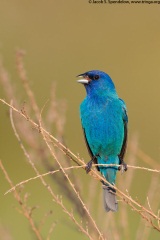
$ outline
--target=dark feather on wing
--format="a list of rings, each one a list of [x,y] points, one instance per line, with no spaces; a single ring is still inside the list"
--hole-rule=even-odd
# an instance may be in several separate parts
[[[128,130],[127,127],[127,121],[124,121],[124,138],[123,143],[120,154],[119,153],[120,164],[122,164],[126,151],[127,145]]]

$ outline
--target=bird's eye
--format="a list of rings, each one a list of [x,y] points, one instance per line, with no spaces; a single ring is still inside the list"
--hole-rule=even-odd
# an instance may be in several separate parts
[[[94,78],[96,80],[98,80],[100,76],[99,75],[95,75]]]

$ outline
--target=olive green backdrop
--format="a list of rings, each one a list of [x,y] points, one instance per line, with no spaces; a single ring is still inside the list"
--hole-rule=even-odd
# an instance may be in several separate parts
[[[85,91],[82,86],[76,83],[76,75],[88,70],[97,69],[107,72],[113,79],[120,97],[124,99],[128,107],[130,136],[136,132],[139,137],[139,146],[149,155],[160,163],[160,109],[159,105],[160,101],[160,4],[91,4],[86,0],[28,1],[22,0],[4,1],[0,0],[0,54],[4,64],[8,71],[13,84],[16,88],[17,95],[22,103],[27,99],[16,72],[15,55],[16,48],[20,48],[26,50],[25,64],[30,82],[40,108],[44,105],[49,98],[50,87],[53,81],[57,83],[57,98],[67,100],[67,118],[65,128],[65,140],[68,146],[76,153],[80,153],[85,159],[89,160],[83,139],[79,117],[79,105],[85,95]],[[20,149],[11,128],[7,108],[0,103],[0,157],[15,183],[34,175]],[[32,234],[24,217],[16,211],[16,202],[11,194],[4,196],[4,192],[9,188],[2,173],[0,173],[0,223],[7,228],[13,238],[17,240],[26,240],[31,239]],[[67,218],[58,207],[54,206],[54,215],[58,222],[53,234],[53,239],[70,239],[86,239],[73,228],[69,228],[66,222]],[[43,204],[44,212],[52,208],[52,202],[48,195],[40,192],[37,181],[27,185],[28,192],[32,192],[32,205]],[[133,181],[138,188],[143,173],[139,171],[139,177]],[[151,239],[158,239],[158,234],[153,231]],[[134,226],[129,239],[135,239]],[[1,98],[5,98],[4,91],[0,89]],[[108,216],[103,214],[102,219]],[[37,204],[37,198],[41,200]],[[135,213],[131,213],[132,219]]]

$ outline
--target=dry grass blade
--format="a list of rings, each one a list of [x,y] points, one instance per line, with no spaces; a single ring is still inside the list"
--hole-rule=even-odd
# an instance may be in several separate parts
[[[53,175],[54,174],[62,171],[61,167],[60,169],[55,170],[47,172],[43,174],[40,174],[34,177],[32,177],[28,179],[22,181],[18,183],[13,187],[7,191],[6,190],[5,195],[9,193],[10,192],[14,191],[16,188],[29,182],[40,178],[41,177],[45,177],[49,175]],[[63,168],[65,171],[75,169],[85,168],[86,166],[86,164],[79,166],[72,166],[64,168]],[[148,170],[152,172],[156,172],[159,170],[149,169],[147,167],[147,169],[139,167],[138,168],[144,170],[145,170],[149,171]],[[132,167],[133,169],[137,169],[137,166],[133,166],[127,165],[128,167]],[[111,164],[107,164],[107,166],[118,166],[120,165]],[[93,166],[98,166],[98,164],[93,164]],[[94,186],[95,188],[95,184],[94,182]],[[93,184],[92,181],[91,184]],[[89,199],[88,200],[89,202]]]
[[[47,172],[43,174],[40,174],[34,177],[32,177],[23,181],[22,181],[19,183],[13,186],[12,188],[5,192],[5,195],[13,191],[18,187],[20,187],[20,186],[25,184],[31,181],[38,179],[42,177],[45,177],[49,175],[54,175],[52,174],[58,173],[62,171],[62,169],[58,169],[56,170]],[[73,166],[65,168],[63,168],[65,171],[73,169],[77,169],[85,167],[87,165],[83,165],[81,166]]]
[[[150,217],[159,221],[160,220],[158,216],[140,204],[136,201],[132,199],[132,198],[125,194],[115,186],[114,187],[117,191],[117,195],[126,203],[131,206],[131,208],[139,214],[148,222],[149,222],[152,227],[158,231],[160,231],[159,227],[154,224],[152,220]],[[53,142],[54,146],[58,147],[59,148],[68,156],[71,161],[73,158],[75,163],[76,161],[78,165],[79,164],[84,165],[84,161],[83,161],[77,156],[73,153],[61,143],[54,137],[48,132],[37,124],[32,120],[16,109],[16,108],[9,104],[5,101],[1,99],[0,100],[2,102],[13,109],[14,111],[18,113],[33,125],[37,130],[42,132],[43,130],[43,134],[47,135]],[[95,171],[93,170],[91,170],[90,175],[92,175],[100,181],[104,181],[110,185],[112,185],[106,181],[106,180]],[[149,218],[146,214],[150,215],[150,216]]]
[[[45,133],[42,128],[41,125],[41,117],[40,120],[40,131],[42,134],[44,140],[51,154],[56,161],[58,165],[62,171],[68,182],[74,192],[82,205],[82,206],[86,212],[89,218],[93,225],[93,226],[97,232],[97,236],[98,238],[103,240],[104,239],[103,235],[99,229],[95,221],[92,217],[91,214],[82,199],[79,193],[76,189],[69,176],[66,172],[59,160],[57,159],[56,154],[55,154],[53,149],[50,144],[50,141],[47,140]]]
[[[16,188],[34,180],[39,179],[43,185],[47,190],[54,201],[67,215],[79,230],[90,239],[101,239],[101,240],[113,238],[115,240],[121,239],[119,233],[122,230],[117,225],[115,219],[115,215],[108,214],[102,225],[101,217],[104,214],[101,203],[98,210],[97,219],[94,220],[89,209],[93,208],[92,204],[89,205],[93,198],[96,198],[96,189],[99,189],[99,182],[103,181],[110,185],[99,173],[92,168],[88,177],[90,181],[89,187],[95,189],[88,194],[88,202],[83,200],[79,184],[79,178],[77,179],[77,175],[74,176],[75,171],[81,171],[85,169],[85,161],[77,155],[73,153],[70,149],[65,146],[63,134],[64,130],[66,106],[65,101],[60,101],[56,99],[55,89],[55,85],[53,85],[51,97],[52,102],[49,107],[46,118],[42,121],[41,116],[41,112],[36,101],[34,93],[30,87],[23,60],[24,52],[20,50],[16,54],[16,64],[19,76],[29,100],[29,106],[24,105],[20,108],[14,91],[6,70],[0,62],[0,78],[8,100],[13,99],[13,103],[9,104],[6,100],[0,99],[0,102],[4,104],[10,108],[10,118],[13,131],[28,162],[35,173],[35,176],[27,179],[15,185],[14,186],[1,162],[0,166],[11,188],[5,194],[13,191],[15,197],[21,206],[23,213],[28,220],[38,240],[42,239],[40,232],[44,223],[46,218],[43,218],[38,229],[32,218],[32,208],[27,208],[27,201],[23,202]],[[152,228],[160,232],[160,220],[158,208],[159,199],[158,182],[160,170],[160,165],[153,159],[147,155],[136,145],[138,141],[134,139],[131,149],[129,151],[131,154],[128,161],[128,168],[129,174],[124,175],[118,186],[122,186],[122,181],[126,183],[123,191],[115,185],[116,193],[123,206],[122,206],[120,215],[123,220],[121,227],[129,229],[129,216],[125,203],[140,216],[141,221],[137,234],[147,238]],[[148,197],[144,206],[130,196],[130,188],[133,180],[133,176],[139,170],[149,172],[153,174],[151,185],[148,192]],[[72,203],[73,209],[76,209],[77,216],[75,217],[74,211],[68,209],[63,202],[61,197],[57,196],[55,190],[48,184],[46,176],[52,176],[52,181],[57,184],[65,197]],[[136,157],[140,158],[144,163],[148,164],[150,168],[140,166],[136,166]],[[49,240],[56,224],[53,222],[47,235],[46,239]],[[46,172],[42,174],[37,165],[41,163]],[[123,236],[127,239],[130,238],[129,231],[130,230],[126,230]],[[144,227],[144,220],[150,228],[150,229],[143,231]],[[106,230],[104,233],[99,229],[98,222],[101,222],[101,228]],[[31,148],[27,151],[24,146],[23,141]],[[53,129],[54,124],[54,135],[45,129]],[[105,166],[120,166],[114,164],[104,165]],[[35,163],[33,160],[34,158],[40,160]],[[138,233],[142,231],[145,233],[142,235]],[[30,118],[31,114],[34,114],[33,118]],[[13,119],[13,112],[16,113]],[[84,219],[82,222],[77,219]],[[44,126],[47,122],[47,128]],[[16,116],[16,122],[14,120]],[[152,191],[154,188],[154,194]]]
[[[73,213],[72,213],[68,210],[67,209],[64,205],[61,199],[55,194],[50,186],[45,181],[43,177],[39,172],[35,166],[33,162],[30,157],[21,141],[19,136],[17,132],[13,121],[12,108],[10,108],[10,116],[12,125],[15,135],[17,138],[24,153],[28,160],[28,161],[34,170],[37,175],[40,179],[42,183],[46,188],[52,196],[55,201],[58,205],[60,205],[63,210],[75,224],[76,224],[80,231],[81,231],[89,237],[89,239],[93,239],[87,230],[80,224],[79,223],[74,216]],[[13,183],[11,187],[13,188]]]
[[[24,204],[22,199],[21,198],[19,194],[15,189],[14,191],[14,196],[15,198],[18,202],[21,207],[23,215],[27,218],[30,225],[38,240],[42,240],[43,239],[38,229],[35,224],[33,219],[32,218],[30,213],[30,209]],[[10,185],[12,188],[13,186],[13,184],[10,178],[1,161],[0,162],[0,167],[5,176],[5,177],[7,181]]]
[[[150,184],[148,191],[148,195],[145,204],[145,206],[149,205],[148,206],[151,212],[152,211],[153,211],[152,207],[153,208],[154,206],[154,210],[158,208],[159,203],[159,199],[160,193],[156,198],[157,193],[159,193],[159,189],[158,185],[159,181],[159,176],[157,175],[152,175],[151,181]],[[151,227],[145,227],[143,223],[142,218],[139,225],[139,229],[138,227],[137,232],[136,239],[148,239],[149,235],[151,231]]]
[[[131,165],[127,164],[128,169],[129,168],[143,170],[151,172],[160,173],[160,170],[158,169],[152,169],[144,167],[136,166]],[[95,164],[92,166],[115,166],[119,167],[121,165],[113,164]]]
[[[55,135],[57,139],[63,143],[64,140],[63,135],[65,121],[66,103],[64,100],[62,101],[57,100],[55,96],[56,96],[55,91],[55,84],[53,84],[53,86],[51,90],[51,101],[49,110],[46,117],[49,121],[47,125],[47,128],[55,125],[56,133]],[[24,51],[20,50],[18,50],[16,54],[16,64],[18,72],[24,88],[29,100],[31,109],[36,117],[37,121],[39,121],[40,111],[36,101],[35,96],[30,86],[25,69],[24,64]],[[87,222],[88,220],[88,216],[84,210],[79,206],[79,202],[77,198],[75,198],[67,183],[64,178],[65,178],[64,175],[55,175],[53,180],[54,180],[65,195],[72,203],[74,208],[77,209],[78,214],[84,219],[85,218]],[[37,152],[39,160],[41,158],[41,162],[46,169],[46,171],[48,171],[55,170],[57,167],[56,162],[49,163],[48,158],[48,149],[42,145]],[[56,154],[57,158],[59,158],[64,157],[63,153],[57,148]],[[74,180],[75,185],[77,189],[79,188],[76,180],[72,173],[72,180]],[[68,162],[69,161],[64,161],[64,165],[65,163],[67,168]],[[26,111],[22,112],[26,115]],[[45,126],[44,122],[42,122],[43,126]],[[30,141],[28,141],[29,146],[30,145]],[[37,142],[36,139],[35,142]],[[24,138],[25,140],[25,135]]]
[[[22,81],[27,94],[28,94],[28,96],[30,100],[31,105],[33,108],[37,119],[38,121],[39,114],[39,110],[35,100],[33,92],[31,91],[27,77],[27,75],[23,64],[23,60],[22,62],[25,52],[22,50],[18,50],[16,54],[16,63],[18,64],[16,64],[18,72],[20,76],[20,78]]]

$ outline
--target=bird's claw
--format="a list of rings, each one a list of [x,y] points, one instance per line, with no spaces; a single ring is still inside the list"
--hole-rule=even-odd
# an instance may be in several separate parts
[[[120,170],[123,175],[124,171],[127,171],[128,168],[126,163],[124,162],[122,162],[118,168],[119,172]]]
[[[96,159],[99,155],[100,154],[96,154],[96,155],[92,157],[92,158],[86,165],[85,169],[87,174],[91,171],[92,165],[92,164]]]
[[[90,172],[92,167],[93,159],[91,159],[86,165],[85,169],[87,174]]]

